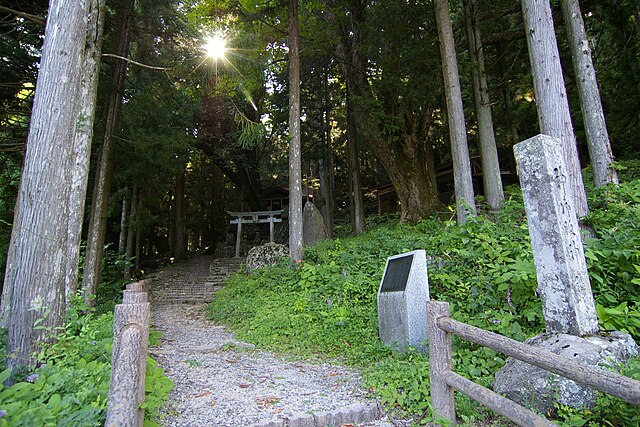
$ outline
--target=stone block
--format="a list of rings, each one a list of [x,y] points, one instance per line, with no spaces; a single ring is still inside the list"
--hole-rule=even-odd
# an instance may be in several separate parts
[[[315,427],[315,420],[313,414],[297,414],[290,418],[288,424],[289,427]]]
[[[285,427],[285,423],[284,420],[275,420],[274,421],[262,422],[253,424],[249,427]]]
[[[576,408],[592,408],[597,398],[595,390],[537,367],[515,359],[509,358],[504,366],[496,374],[494,386],[495,391],[526,407],[534,409],[543,414],[554,408],[554,402]],[[583,338],[565,334],[542,334],[527,340],[527,344],[546,350],[567,358],[591,365],[612,364],[623,363],[632,356],[638,354],[638,347],[629,334],[615,332],[607,336],[591,336]]]
[[[315,426],[318,427],[330,426],[332,421],[332,414],[329,412],[325,411],[321,411],[314,414],[314,418]]]
[[[363,423],[370,422],[376,420],[380,418],[377,402],[368,402],[366,403],[360,403],[351,405],[351,411],[355,417],[353,423]]]

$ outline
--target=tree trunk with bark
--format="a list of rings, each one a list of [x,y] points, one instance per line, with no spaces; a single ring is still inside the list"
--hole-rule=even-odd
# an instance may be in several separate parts
[[[596,74],[593,64],[590,46],[585,29],[583,19],[578,0],[562,0],[561,3],[575,71],[587,141],[595,185],[600,186],[618,182],[618,177],[613,165],[613,157],[600,96]]]
[[[549,0],[522,0],[523,15],[532,70],[537,109],[541,133],[558,138],[562,141],[563,153],[567,169],[567,178],[568,188],[572,193],[573,204],[579,218],[588,214],[588,208],[586,194],[582,177],[576,140],[572,125],[568,101],[555,33],[551,8]]]
[[[142,233],[142,229],[140,225],[140,221],[137,221],[136,227],[135,229],[136,233],[135,242],[135,252],[134,271],[136,278],[141,268],[141,263],[142,245],[141,241]],[[137,203],[136,214],[139,216],[142,209],[143,202],[143,198],[139,193]]]
[[[484,192],[486,200],[491,210],[498,210],[502,207],[504,196],[492,117],[491,102],[489,96],[483,49],[476,0],[464,0],[466,30],[470,57],[472,64],[472,75],[474,99],[478,130],[479,145],[482,165]]]
[[[122,200],[121,215],[119,235],[118,246],[118,253],[121,257],[125,257],[126,248],[127,228],[128,204],[128,200],[126,195]]]
[[[428,133],[433,117],[433,112],[428,108],[422,108],[419,118],[413,111],[406,111],[403,115],[408,123],[398,136],[398,141],[390,144],[382,135],[380,128],[383,126],[370,106],[375,103],[373,91],[366,74],[367,62],[361,53],[364,43],[361,29],[366,25],[365,19],[364,2],[359,0],[352,0],[349,21],[341,22],[341,37],[336,46],[338,52],[341,57],[344,76],[352,94],[359,100],[354,107],[356,129],[363,137],[386,172],[398,196],[401,207],[401,220],[413,223],[427,217],[442,206],[428,165],[432,164],[428,156],[430,152]],[[329,13],[327,18],[332,22],[337,18]]]
[[[507,51],[506,47],[502,43],[497,46],[498,57],[499,57],[497,64],[498,74],[502,82],[500,89],[501,96],[504,103],[505,113],[504,113],[506,122],[509,130],[509,136],[508,141],[510,145],[514,145],[520,142],[520,138],[515,116],[512,98],[509,87],[507,83],[508,79],[506,71],[510,64],[505,64],[505,59]]]
[[[330,102],[329,79],[329,72],[323,79],[324,104],[324,108],[322,132],[322,156],[318,161],[321,185],[320,190],[324,203],[321,208],[322,213],[328,238],[332,238],[333,234],[334,211],[335,203],[333,155],[331,131],[331,113]]]
[[[470,161],[466,133],[464,114],[455,47],[449,9],[447,0],[434,0],[437,23],[445,86],[445,94],[449,127],[450,142],[452,150],[455,189],[458,223],[464,223],[469,215],[475,215],[476,211]]]
[[[289,238],[290,256],[292,263],[303,258],[303,231],[302,208],[301,153],[300,106],[300,74],[299,51],[298,6],[297,0],[289,0],[289,134],[290,138],[289,151]]]
[[[178,259],[183,259],[186,255],[185,227],[184,220],[185,187],[185,172],[183,168],[177,175],[176,178],[174,200],[175,226],[175,257]]]
[[[43,342],[65,322],[65,284],[71,177],[72,159],[76,129],[79,123],[79,94],[84,51],[87,33],[87,2],[74,0],[52,0],[50,4],[26,150],[13,228],[14,233],[9,251],[4,286],[9,290],[2,296],[9,299],[7,357],[6,366],[14,370],[20,366],[34,366],[34,356]]]
[[[359,235],[365,232],[365,220],[360,167],[357,142],[358,134],[355,122],[356,118],[354,114],[353,96],[349,88],[349,84],[347,84],[346,121],[347,119],[347,146],[348,168],[351,192],[350,196],[352,216],[352,230],[355,235]]]
[[[130,264],[133,259],[134,253],[134,232],[137,228],[137,221],[138,191],[138,185],[134,184],[130,203],[131,203],[127,228],[127,235],[125,257],[127,263],[123,271],[123,277],[128,280],[131,276],[131,266]]]
[[[122,60],[116,60],[112,68],[112,86],[108,99],[105,124],[105,132],[100,147],[100,154],[95,177],[89,226],[87,238],[87,247],[82,285],[85,301],[92,307],[99,283],[106,230],[112,171],[112,163],[110,154],[113,134],[119,126],[127,66],[127,62]],[[118,49],[118,55],[127,58],[130,40],[133,0],[126,0],[122,5],[121,14],[121,37]]]
[[[94,124],[102,41],[104,25],[105,5],[105,0],[89,0],[88,5],[88,20],[86,41],[84,52],[82,76],[79,96],[80,108],[79,119],[74,143],[71,173],[72,187],[69,203],[69,213],[68,236],[65,283],[65,292],[67,301],[76,294],[78,286],[78,271],[80,244],[84,214],[90,158]]]

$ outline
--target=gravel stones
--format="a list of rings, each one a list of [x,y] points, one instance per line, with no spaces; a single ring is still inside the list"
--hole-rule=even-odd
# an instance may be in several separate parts
[[[154,305],[152,315],[153,327],[164,334],[159,347],[150,348],[151,353],[175,384],[166,413],[161,425],[168,427],[207,426],[233,427],[306,426],[310,427],[371,422],[365,425],[388,426],[393,425],[382,421],[372,422],[379,417],[378,406],[361,387],[360,374],[344,367],[325,363],[315,364],[294,360],[257,350],[251,345],[238,340],[225,327],[211,323],[204,316],[205,304]]]

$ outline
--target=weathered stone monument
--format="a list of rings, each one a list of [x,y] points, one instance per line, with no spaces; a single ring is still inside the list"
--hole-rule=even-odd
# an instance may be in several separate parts
[[[315,205],[311,202],[307,201],[304,206],[303,213],[303,239],[304,245],[311,245],[323,240],[327,240],[327,233],[322,215]]]
[[[382,342],[388,346],[405,347],[409,345],[421,350],[426,350],[425,341],[427,337],[427,327],[426,304],[429,299],[429,290],[426,255],[424,250],[417,250],[412,252],[391,256],[387,260],[383,277],[379,288],[377,300],[378,310],[379,334]]]
[[[580,336],[598,333],[598,328],[596,310],[588,274],[576,212],[571,202],[572,198],[566,187],[568,171],[565,166],[559,140],[546,135],[539,135],[514,146],[514,149],[525,206],[537,275],[538,287],[541,297],[545,322],[548,332],[570,334]]]
[[[568,170],[565,166],[559,139],[544,135],[539,135],[516,145],[514,149],[526,211],[544,317],[547,333],[530,339],[526,343],[593,365],[626,360],[632,354],[637,353],[637,347],[628,334],[618,333],[597,337],[599,331],[595,306],[587,269],[577,216],[571,202],[571,197],[566,188]],[[496,375],[494,390],[526,406],[533,407],[542,412],[552,409],[554,401],[573,407],[589,407],[595,403],[595,392],[587,387],[511,358]]]

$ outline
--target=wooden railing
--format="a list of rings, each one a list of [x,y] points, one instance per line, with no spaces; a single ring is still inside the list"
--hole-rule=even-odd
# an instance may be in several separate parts
[[[136,283],[129,284],[123,292],[123,302],[114,308],[114,331],[111,372],[107,413],[105,427],[143,427],[144,411],[140,406],[144,401],[145,395],[145,378],[149,331],[150,305],[148,301],[150,278]]]
[[[457,390],[521,426],[555,426],[555,424],[512,401],[453,372],[452,367],[451,333],[464,339],[549,371],[636,405],[640,405],[640,382],[612,372],[600,367],[577,362],[488,331],[451,319],[449,309],[449,303],[430,301],[427,305],[430,368],[431,402],[435,417],[455,423],[455,403],[453,391]]]

